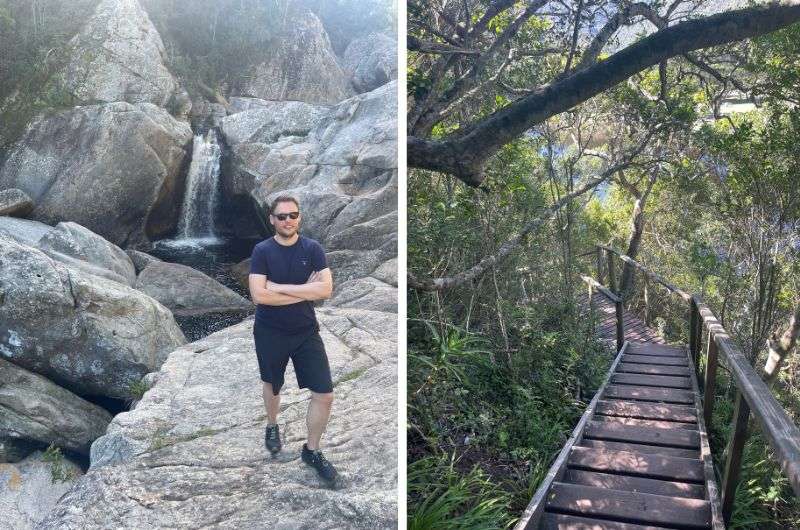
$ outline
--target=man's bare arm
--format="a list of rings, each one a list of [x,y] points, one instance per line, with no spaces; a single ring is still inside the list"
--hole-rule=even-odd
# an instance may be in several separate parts
[[[332,275],[329,267],[312,274],[309,279],[305,284],[296,285],[292,284],[279,284],[269,281],[267,283],[268,290],[310,301],[328,299],[332,293]]]
[[[266,288],[268,282],[266,275],[250,274],[248,280],[251,298],[254,303],[263,305],[280,306],[303,302],[304,299],[296,296],[280,293],[274,290],[270,290]]]

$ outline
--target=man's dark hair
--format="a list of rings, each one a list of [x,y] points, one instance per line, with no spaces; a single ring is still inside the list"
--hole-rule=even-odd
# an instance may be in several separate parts
[[[292,196],[288,195],[282,195],[275,198],[272,202],[269,209],[270,214],[275,211],[278,204],[284,202],[292,202],[296,205],[299,211],[299,203],[297,199]]]

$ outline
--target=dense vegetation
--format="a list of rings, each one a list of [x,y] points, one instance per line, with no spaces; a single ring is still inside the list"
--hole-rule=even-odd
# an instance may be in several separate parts
[[[797,193],[800,78],[800,28],[793,26],[776,33],[668,61],[645,70],[564,113],[554,115],[504,147],[487,163],[479,189],[445,174],[418,169],[410,171],[408,188],[409,338],[408,384],[409,520],[413,528],[502,528],[514,524],[607,370],[612,355],[593,337],[593,324],[582,310],[587,292],[579,274],[594,275],[593,244],[611,244],[687,291],[699,294],[712,307],[760,373],[765,362],[767,338],[784,332],[800,301],[800,197]],[[579,30],[598,27],[602,2],[561,4],[564,24],[555,26],[553,16],[535,14],[520,21],[521,8],[502,11],[490,23],[491,32],[467,44],[486,51],[518,20],[520,24],[481,73],[470,80],[475,89],[451,105],[429,129],[431,139],[442,138],[506,106],[580,62],[583,49],[546,46],[561,39],[568,43]],[[800,505],[775,463],[764,439],[752,425],[731,528],[788,528],[800,525]],[[434,89],[442,93],[478,60],[466,53],[442,74],[440,49],[466,46],[448,23],[463,19],[463,11],[437,4],[442,18],[427,17],[434,2],[413,2],[409,30],[418,40],[409,56],[410,111]],[[649,322],[671,341],[687,341],[686,307],[651,284]],[[719,371],[711,447],[718,465],[723,462],[735,392],[724,368]],[[800,416],[799,360],[789,356],[772,388],[793,418]],[[642,277],[629,273],[623,286],[629,308],[643,316]],[[490,2],[469,2],[471,25],[479,23]],[[629,40],[642,18],[630,17]],[[545,208],[564,203],[551,217]]]

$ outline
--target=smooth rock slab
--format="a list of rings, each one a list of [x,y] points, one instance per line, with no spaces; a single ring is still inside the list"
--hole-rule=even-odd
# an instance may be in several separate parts
[[[323,486],[313,470],[300,461],[299,452],[306,435],[305,418],[309,393],[297,388],[292,368],[288,369],[280,419],[285,448],[275,459],[266,454],[263,444],[265,418],[252,336],[252,319],[175,350],[155,378],[155,385],[132,411],[116,416],[104,437],[93,444],[91,469],[61,501],[40,527],[44,529],[155,528],[295,528],[300,529],[397,528],[396,412],[397,371],[396,315],[381,312],[323,308],[317,311],[335,382],[335,398],[331,420],[323,440],[324,453],[340,472],[340,485],[335,491]]]
[[[177,315],[192,315],[212,312],[252,310],[253,304],[235,292],[203,273],[185,265],[158,261],[150,264],[139,274],[136,283],[136,288],[162,303]]]
[[[397,48],[395,40],[382,33],[374,33],[355,39],[349,44],[344,54],[343,63],[344,68],[351,76],[351,82],[358,93],[371,91],[397,78]]]
[[[82,395],[100,395],[125,399],[131,396],[131,385],[138,382],[145,374],[157,370],[168,353],[187,341],[169,310],[152,298],[123,284],[90,274],[55,261],[40,250],[19,243],[0,231],[0,356],[34,372],[41,374],[60,385]]]
[[[0,187],[19,188],[31,197],[35,205],[31,218],[52,225],[62,221],[74,221],[122,247],[146,241],[174,229],[177,224],[183,189],[181,169],[193,133],[187,123],[177,121],[164,110],[149,103],[132,105],[123,101],[75,108],[40,116],[34,120],[12,150],[0,171]]]
[[[53,480],[53,463],[42,461],[42,452],[36,452],[21,462],[14,464],[0,464],[0,529],[27,530],[35,528],[47,515],[64,493],[68,491],[78,477],[82,475],[81,468],[67,459],[63,459],[60,464],[61,471],[65,476],[63,480]]]
[[[124,250],[88,229],[74,222],[62,222],[38,241],[37,247],[45,252],[52,251],[67,255],[111,271],[122,277],[128,285],[133,285],[136,279],[136,273],[135,268],[131,260]]]
[[[14,188],[0,191],[0,216],[5,216],[24,217],[33,210],[33,203],[30,197],[24,191]]]
[[[45,378],[15,365],[10,362],[0,358],[0,439],[8,438],[51,444],[88,456],[92,441],[103,435],[112,417],[107,411],[54,384]]]

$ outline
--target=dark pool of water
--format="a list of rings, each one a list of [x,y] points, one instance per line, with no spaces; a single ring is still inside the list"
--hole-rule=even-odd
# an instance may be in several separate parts
[[[232,266],[250,257],[253,247],[261,240],[221,239],[195,239],[193,240],[160,240],[155,242],[151,254],[167,262],[182,264],[203,272],[249,300],[249,291],[239,283],[230,270]],[[232,313],[212,313],[196,316],[176,316],[176,321],[190,342],[198,340],[210,334],[240,322],[255,312],[254,307],[251,311]]]

